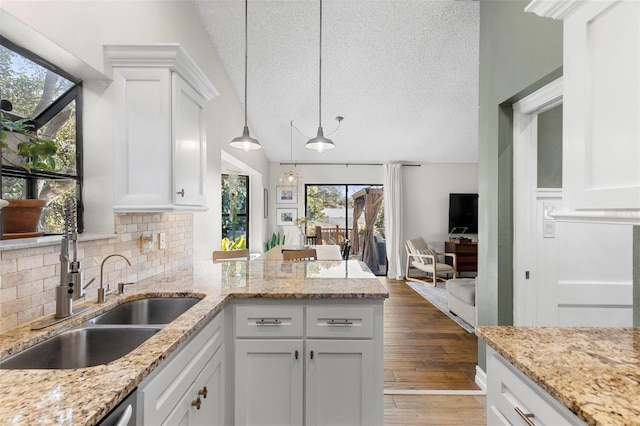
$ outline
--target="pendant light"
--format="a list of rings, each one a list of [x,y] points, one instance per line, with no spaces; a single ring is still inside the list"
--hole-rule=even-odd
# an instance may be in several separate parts
[[[319,125],[317,133],[317,136],[307,141],[305,145],[306,148],[315,150],[321,153],[326,150],[335,148],[335,144],[329,139],[324,136],[321,117],[322,111],[321,107],[322,81],[322,0],[320,0],[320,16],[319,23],[320,21],[319,42]]]
[[[297,197],[298,193],[298,189],[302,181],[302,176],[296,172],[291,170],[281,174],[279,178],[279,186],[284,187],[295,187],[294,197]],[[293,121],[290,121],[290,162],[293,163],[292,156],[292,147]]]
[[[230,143],[230,146],[235,148],[244,150],[246,152],[262,148],[261,144],[255,139],[250,136],[247,121],[247,62],[248,40],[248,0],[245,0],[245,68],[244,99],[244,115],[245,117],[244,128],[242,136],[234,138]]]

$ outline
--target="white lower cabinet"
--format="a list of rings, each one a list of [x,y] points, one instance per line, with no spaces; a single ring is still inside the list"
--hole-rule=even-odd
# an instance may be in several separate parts
[[[218,314],[181,348],[175,352],[148,377],[138,387],[138,424],[151,426],[162,425],[225,425],[225,399],[224,387],[225,383],[225,356],[223,314]]]
[[[560,403],[491,348],[487,346],[487,425],[549,425],[555,426],[570,425],[585,425],[585,423],[574,414],[570,410]]]
[[[275,339],[271,340],[236,340],[235,389],[235,425],[302,425],[303,413],[303,343],[302,339],[296,340],[284,340]]]
[[[354,304],[297,302],[289,304],[271,304],[263,301],[235,306],[234,325],[235,335],[235,425],[382,425],[383,380],[382,353],[382,305],[359,306]]]
[[[373,344],[372,340],[364,341],[338,340],[307,340],[305,358],[306,388],[305,401],[306,425],[375,425],[374,414],[375,389],[373,372]]]

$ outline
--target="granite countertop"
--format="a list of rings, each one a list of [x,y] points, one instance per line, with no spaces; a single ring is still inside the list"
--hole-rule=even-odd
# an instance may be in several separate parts
[[[389,296],[386,288],[358,261],[281,262],[277,261],[226,262],[214,264],[209,261],[198,261],[170,272],[153,276],[127,287],[127,294],[123,296],[109,295],[105,304],[97,305],[93,299],[83,304],[76,304],[76,309],[91,305],[89,311],[43,330],[33,331],[30,323],[0,335],[0,360],[86,321],[126,301],[147,297],[181,297],[194,295],[204,299],[130,353],[108,364],[86,368],[62,370],[0,370],[0,424],[23,425],[41,424],[54,425],[93,425],[101,419],[125,397],[156,367],[211,318],[223,308],[226,301],[239,298],[324,299],[383,299]]]
[[[476,334],[513,365],[588,424],[593,425],[640,425],[640,328],[587,328],[541,327],[477,327]]]

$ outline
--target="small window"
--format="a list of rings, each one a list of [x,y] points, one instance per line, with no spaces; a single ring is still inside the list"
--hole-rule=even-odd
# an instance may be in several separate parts
[[[236,244],[230,248],[249,248],[248,244],[249,232],[249,176],[222,174],[222,237],[224,241],[225,237],[231,243]]]
[[[46,199],[47,205],[40,220],[40,229],[47,234],[61,234],[64,230],[64,207],[66,199],[71,198],[76,202],[78,214],[78,231],[83,231],[82,208],[82,134],[81,130],[82,94],[81,81],[73,77],[34,54],[0,36],[0,88],[3,123],[24,123],[28,136],[50,141],[55,145],[55,154],[39,156],[38,161],[30,161],[22,157],[8,157],[3,150],[2,175],[2,199],[33,198]]]

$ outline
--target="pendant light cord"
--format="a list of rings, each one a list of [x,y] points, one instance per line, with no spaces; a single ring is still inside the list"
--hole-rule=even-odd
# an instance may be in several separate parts
[[[248,62],[247,58],[248,54],[248,0],[245,0],[245,67],[244,98],[244,103],[245,127],[247,127],[247,80],[248,72],[247,74]]]
[[[320,0],[320,4],[319,35],[319,127],[322,127],[321,116],[321,108],[322,102],[321,104],[322,82],[322,0]]]
[[[294,162],[292,160],[292,143],[293,127],[293,120],[291,120],[290,123],[290,162]]]

